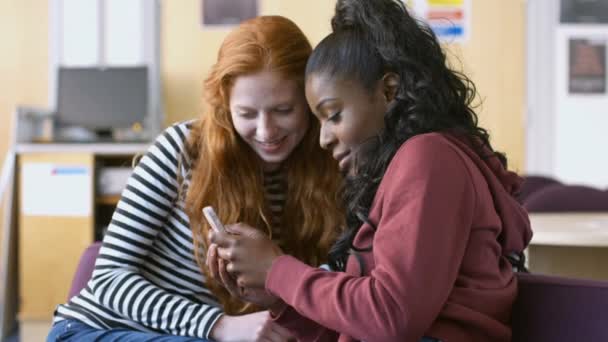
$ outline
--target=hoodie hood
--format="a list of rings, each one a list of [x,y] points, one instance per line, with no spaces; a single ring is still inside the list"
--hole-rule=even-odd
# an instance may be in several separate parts
[[[495,208],[503,224],[502,231],[498,238],[503,248],[503,255],[508,256],[514,253],[520,254],[529,243],[532,237],[532,232],[527,211],[517,202],[515,196],[518,192],[524,180],[514,172],[507,170],[493,151],[486,147],[483,148],[483,154],[489,156],[483,159],[479,155],[466,140],[451,134],[443,135],[450,141],[461,148],[478,167],[487,182],[490,191],[492,196]]]

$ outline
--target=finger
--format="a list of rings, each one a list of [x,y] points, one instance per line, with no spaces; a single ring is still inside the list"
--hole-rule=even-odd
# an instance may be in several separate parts
[[[240,287],[249,288],[260,288],[264,289],[265,285],[264,281],[257,281],[255,275],[249,274],[241,268],[234,264],[232,270],[228,269],[229,274],[234,276],[236,285]]]
[[[219,278],[218,269],[218,268],[217,245],[213,244],[211,244],[208,251],[207,256],[207,264],[209,272],[212,278],[217,279]]]
[[[287,342],[287,340],[276,339],[276,337],[269,336],[268,334],[261,334],[256,340],[256,342]]]
[[[228,274],[232,276],[235,275],[236,275],[237,272],[235,264],[232,262],[226,262],[226,270]],[[236,281],[239,279],[235,279],[235,284],[238,285],[240,284]]]
[[[226,225],[226,230],[232,234],[248,236],[251,237],[256,237],[260,235],[264,236],[265,234],[261,232],[261,231],[243,223],[235,223],[237,224]]]
[[[286,342],[292,337],[288,330],[286,334],[283,330],[275,329],[277,324],[269,320],[265,324],[264,328],[262,330],[263,334],[262,337],[270,341],[275,342]]]
[[[255,341],[258,342],[279,342],[281,341],[276,339],[280,337],[275,333],[273,333],[271,328],[269,324],[268,318],[264,321],[262,325],[257,328]]]
[[[262,340],[273,342],[284,342],[288,340],[269,328],[264,331],[262,336]]]
[[[289,340],[289,339],[293,338],[292,332],[277,323],[270,321],[272,331],[281,337],[285,340]]]
[[[220,258],[226,261],[229,261],[234,260],[234,251],[232,248],[228,247],[220,247],[218,246],[217,250],[217,254],[219,257]]]
[[[220,279],[224,285],[225,288],[230,292],[232,296],[236,297],[240,297],[238,289],[234,280],[228,273],[226,270],[225,260],[221,259],[219,261],[219,275]]]
[[[209,234],[209,238],[210,242],[216,244],[220,247],[226,247],[231,246],[235,237],[235,236],[227,233],[210,230]]]

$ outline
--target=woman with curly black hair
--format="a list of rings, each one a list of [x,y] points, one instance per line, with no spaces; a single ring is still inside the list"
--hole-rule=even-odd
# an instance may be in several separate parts
[[[232,234],[212,233],[209,263],[217,262],[211,273],[243,298],[255,301],[264,296],[276,296],[272,311],[277,322],[291,330],[302,341],[338,340],[343,341],[511,341],[510,313],[518,289],[513,270],[531,236],[528,216],[513,197],[522,179],[506,169],[506,157],[492,149],[487,131],[479,127],[472,103],[476,95],[474,84],[464,75],[449,68],[444,54],[434,34],[427,26],[416,21],[399,0],[339,0],[332,21],[333,32],[314,49],[306,68],[306,97],[321,126],[320,145],[331,151],[347,179],[343,192],[348,226],[330,251],[331,272],[309,266],[287,255],[256,230],[242,223],[228,226]],[[259,288],[265,288],[268,294],[260,296]]]

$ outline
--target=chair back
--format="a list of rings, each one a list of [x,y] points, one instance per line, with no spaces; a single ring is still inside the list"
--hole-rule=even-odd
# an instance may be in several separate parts
[[[101,242],[95,242],[86,248],[81,257],[75,274],[71,284],[71,287],[68,296],[68,300],[75,296],[79,294],[82,289],[86,287],[86,285],[91,278],[94,268],[95,262],[101,246]]]
[[[604,191],[599,189],[583,186],[572,185],[568,186],[564,185],[550,185],[530,195],[524,202],[524,207],[530,212],[603,212],[608,211],[608,191]]]
[[[543,275],[518,273],[518,280],[519,292],[513,307],[512,316],[513,342],[561,342],[584,341],[608,341],[608,282],[576,279]]]
[[[524,180],[519,191],[517,195],[517,200],[523,204],[528,197],[534,193],[548,186],[552,185],[561,184],[560,182],[550,177],[533,175],[524,176]]]

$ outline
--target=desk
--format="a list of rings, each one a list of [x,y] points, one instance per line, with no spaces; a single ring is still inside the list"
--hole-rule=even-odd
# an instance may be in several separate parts
[[[608,280],[608,212],[604,213],[534,213],[529,215],[534,235],[528,249],[529,267],[531,271],[539,273],[602,280]]]

